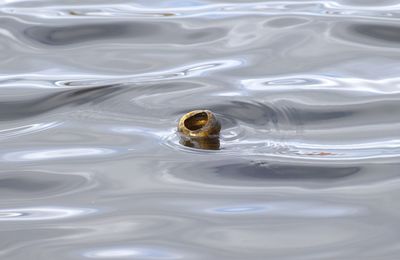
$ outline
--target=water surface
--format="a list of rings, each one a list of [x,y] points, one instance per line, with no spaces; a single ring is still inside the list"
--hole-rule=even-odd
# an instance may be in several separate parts
[[[9,260],[135,259],[259,260],[264,259],[295,260],[398,260],[400,255],[399,210],[400,186],[400,4],[395,0],[279,1],[205,0],[183,1],[118,0],[114,1],[11,0],[0,3],[0,258]],[[175,132],[178,119],[185,113],[197,109],[213,110],[222,122],[221,151],[198,150],[181,146]]]

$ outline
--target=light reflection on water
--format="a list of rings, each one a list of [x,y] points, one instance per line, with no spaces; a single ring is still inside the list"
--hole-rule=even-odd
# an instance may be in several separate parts
[[[398,260],[400,251],[397,198],[400,186],[400,81],[399,20],[400,6],[395,0],[277,1],[204,0],[188,1],[117,1],[11,0],[0,3],[0,203],[1,259],[247,259],[318,260],[345,259]],[[175,131],[179,117],[194,109],[210,109],[222,122],[221,151],[206,151],[181,146]]]
[[[262,214],[266,216],[293,217],[314,217],[318,218],[329,217],[341,217],[355,215],[362,209],[353,208],[342,206],[333,206],[309,202],[305,203],[293,202],[271,202],[265,205],[254,205],[233,206],[229,207],[217,208],[210,211],[223,214],[235,214],[233,215],[242,214]]]
[[[160,249],[155,248],[151,247],[145,248],[115,248],[94,250],[83,254],[84,256],[90,258],[100,259],[107,258],[105,259],[113,258],[146,259],[182,259],[182,257],[166,252]]]
[[[0,210],[0,221],[35,221],[39,220],[42,221],[58,219],[63,218],[69,218],[85,214],[89,214],[94,212],[95,210],[91,209],[67,208],[60,208],[55,207],[51,208],[28,208],[10,209]]]

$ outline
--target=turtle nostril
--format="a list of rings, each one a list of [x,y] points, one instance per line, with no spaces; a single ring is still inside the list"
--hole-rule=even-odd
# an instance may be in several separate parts
[[[203,112],[201,112],[193,115],[187,118],[184,122],[185,127],[190,130],[193,131],[198,130],[205,126],[206,125],[208,121],[208,117],[207,113]]]

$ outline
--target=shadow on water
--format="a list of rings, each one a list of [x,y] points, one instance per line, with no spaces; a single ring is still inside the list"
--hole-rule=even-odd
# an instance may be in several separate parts
[[[96,24],[78,25],[54,27],[46,26],[34,26],[26,29],[24,34],[28,37],[44,44],[51,45],[65,45],[97,40],[102,39],[111,39],[117,37],[125,37],[129,36],[142,37],[150,35],[159,32],[160,28],[154,25],[143,23],[136,23],[134,26],[123,23],[114,23],[112,24]]]
[[[59,46],[84,43],[85,42],[92,42],[102,40],[109,40],[113,42],[117,39],[134,39],[135,43],[143,41],[153,42],[162,39],[163,42],[179,43],[186,44],[203,42],[218,39],[225,33],[221,28],[211,27],[204,29],[191,29],[183,28],[178,23],[166,22],[161,23],[139,22],[129,22],[119,23],[116,22],[112,23],[106,23],[86,24],[63,26],[35,26],[29,27],[24,30],[24,35],[28,38],[36,41],[40,43],[52,46]],[[180,31],[179,36],[174,32]]]
[[[368,23],[353,23],[341,22],[333,27],[333,31],[332,35],[338,38],[344,39],[350,43],[358,43],[364,45],[370,45],[380,47],[398,47],[400,40],[400,28],[397,24],[378,23],[374,24]]]
[[[268,164],[262,163],[255,163],[251,164],[228,164],[215,167],[214,172],[222,178],[231,178],[239,180],[242,179],[280,179],[282,180],[287,179],[292,181],[299,180],[314,180],[335,179],[347,177],[358,173],[360,169],[359,167],[333,167],[313,166],[291,165]]]
[[[32,98],[28,100],[7,102],[5,101],[0,102],[0,121],[11,120],[16,120],[42,114],[67,105],[73,105],[94,104],[99,103],[120,93],[124,88],[120,85],[106,85],[102,86],[94,87],[67,90],[59,93],[46,95],[39,98]]]
[[[70,174],[57,174],[38,171],[11,171],[9,172],[1,172],[0,181],[0,195],[2,198],[17,199],[31,199],[35,197],[40,197],[46,195],[55,195],[80,189],[87,186],[89,182],[87,178],[83,176]]]
[[[381,41],[397,43],[397,45],[400,41],[400,26],[390,25],[368,24],[356,24],[349,27],[349,30],[363,36]]]
[[[240,186],[266,186],[275,185],[280,182],[283,185],[335,185],[344,181],[350,182],[355,181],[367,180],[374,177],[365,173],[368,169],[357,165],[341,166],[330,164],[323,164],[317,165],[307,164],[266,162],[246,161],[242,160],[236,161],[227,161],[207,162],[207,165],[203,162],[198,162],[182,163],[179,167],[170,167],[169,173],[176,178],[198,183],[206,183],[227,186],[231,185]]]

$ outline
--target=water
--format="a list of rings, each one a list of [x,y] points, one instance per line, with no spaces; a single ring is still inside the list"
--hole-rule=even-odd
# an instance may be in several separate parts
[[[393,0],[282,1],[206,0],[180,1],[118,0],[114,1],[8,0],[0,4],[0,232],[0,259],[59,259],[140,259],[259,260],[263,259],[296,260],[398,260],[400,255],[400,210],[397,204],[400,197],[400,48],[400,4]],[[181,146],[175,132],[179,117],[193,109],[209,109],[216,113],[222,122],[221,151],[198,150]]]

